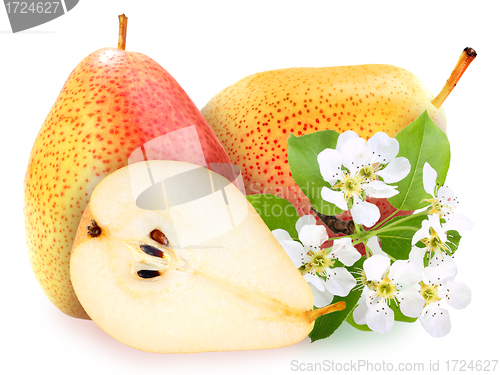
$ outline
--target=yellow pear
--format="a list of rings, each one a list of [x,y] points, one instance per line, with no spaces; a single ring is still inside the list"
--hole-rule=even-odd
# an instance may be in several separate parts
[[[70,260],[71,281],[80,302],[92,320],[106,332],[124,344],[145,351],[164,353],[177,353],[275,348],[296,343],[308,335],[317,317],[346,307],[344,302],[313,310],[313,296],[309,286],[243,193],[228,180],[214,172],[190,163],[175,161],[150,161],[136,163],[115,171],[100,182],[93,192],[77,233]]]
[[[340,133],[351,129],[366,139],[377,132],[382,131],[393,137],[426,110],[433,121],[444,131],[446,127],[446,119],[441,105],[476,54],[472,48],[465,48],[452,74],[440,94],[435,97],[413,73],[395,66],[378,64],[313,68],[295,68],[272,70],[251,75],[225,88],[209,101],[201,111],[229,155],[231,162],[242,169],[247,194],[266,193],[276,194],[291,201],[302,214],[309,212],[309,202],[293,181],[287,159],[287,140],[291,133],[298,136],[321,130],[332,129]],[[387,203],[387,207],[381,207],[381,219],[387,216],[384,211],[392,209]]]

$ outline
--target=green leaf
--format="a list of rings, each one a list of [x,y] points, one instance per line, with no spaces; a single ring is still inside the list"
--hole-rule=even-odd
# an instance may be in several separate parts
[[[362,288],[358,288],[352,291],[345,297],[334,296],[332,303],[336,303],[341,301],[345,301],[346,305],[345,309],[341,311],[335,312],[319,317],[316,321],[313,329],[309,335],[311,342],[326,338],[332,335],[343,322],[355,307],[362,294]],[[352,273],[357,269],[362,268],[363,264],[367,257],[361,257],[357,262],[350,267],[346,267],[347,270]]]
[[[271,231],[277,229],[283,229],[287,231],[292,238],[298,238],[298,234],[295,228],[295,224],[299,218],[299,216],[295,208],[288,200],[272,194],[256,194],[247,196],[247,199],[256,210]]]
[[[344,212],[330,202],[324,201],[321,197],[321,189],[324,187],[331,187],[322,177],[320,171],[317,157],[320,152],[327,148],[331,148],[335,149],[339,133],[332,130],[325,130],[316,132],[298,137],[291,134],[288,140],[288,156],[289,166],[294,180],[311,202],[312,205],[317,211],[327,215],[335,215]]]
[[[411,170],[406,178],[396,183],[399,193],[393,197],[388,199],[389,203],[397,209],[404,210],[414,210],[422,208],[429,204],[421,201],[431,196],[424,191],[422,175],[424,163],[427,162],[437,171],[437,183],[444,184],[450,161],[450,146],[446,134],[433,123],[426,111],[414,121],[398,133],[395,138],[398,140],[400,149],[398,156],[402,156],[407,158],[411,165]]]
[[[447,244],[450,248],[451,249],[451,253],[454,254],[458,248],[461,237],[461,236],[458,231],[453,230],[449,230],[446,232],[447,236]]]
[[[421,228],[423,220],[428,217],[424,215],[411,215],[398,217],[391,220],[384,226],[381,229],[377,236],[381,243],[382,250],[390,256],[396,259],[400,259],[404,260],[409,259],[409,254],[412,246],[411,241],[415,232]]]

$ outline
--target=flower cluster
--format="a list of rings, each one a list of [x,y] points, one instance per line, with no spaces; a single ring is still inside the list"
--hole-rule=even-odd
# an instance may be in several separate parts
[[[321,175],[325,181],[330,184],[331,188],[324,187],[321,191],[322,198],[345,211],[349,209],[355,222],[370,227],[374,225],[380,217],[380,212],[376,205],[365,201],[365,197],[382,198],[388,198],[398,194],[396,188],[387,184],[397,182],[406,177],[410,171],[410,164],[406,158],[397,156],[399,149],[398,141],[382,132],[377,133],[367,141],[361,138],[354,131],[347,131],[339,135],[336,149],[325,149],[317,157]]]
[[[453,251],[450,247],[448,240],[448,232],[453,231],[459,232],[472,229],[473,223],[467,218],[459,213],[455,213],[455,209],[457,202],[452,190],[445,186],[440,187],[436,184],[437,172],[431,167],[429,163],[425,163],[423,170],[423,183],[425,191],[433,197],[429,199],[424,199],[431,204],[427,207],[428,215],[428,219],[422,221],[422,227],[417,231],[413,237],[412,242],[413,247],[410,253],[410,260],[421,269],[423,269],[423,261],[425,258],[429,261],[432,255],[435,254],[441,259],[446,255],[452,255]],[[425,246],[414,246],[420,242]]]
[[[381,255],[375,255],[365,260],[360,279],[363,286],[363,293],[364,297],[354,311],[353,316],[355,322],[360,325],[365,324],[372,330],[381,333],[389,332],[394,324],[394,309],[399,309],[402,314],[410,318],[418,318],[425,330],[433,337],[440,337],[449,333],[451,328],[449,312],[440,305],[444,302],[457,309],[462,309],[470,303],[471,297],[471,292],[467,285],[454,281],[457,269],[451,257],[447,256],[439,261],[435,256],[428,265],[421,271],[410,261],[397,260],[391,266],[389,257]]]
[[[353,247],[351,238],[336,239],[331,249],[320,248],[328,239],[326,228],[321,225],[316,225],[316,221],[312,215],[307,215],[302,217],[297,221],[296,226],[300,243],[293,240],[287,231],[277,228],[273,233],[287,253],[294,264],[299,270],[310,285],[313,292],[316,307],[322,307],[331,303],[334,295],[347,296],[356,283],[355,278],[342,265],[352,266],[362,255]]]
[[[339,134],[335,148],[326,148],[316,155],[321,178],[330,185],[321,187],[321,198],[344,211],[351,211],[356,233],[330,238],[324,225],[311,215],[300,217],[294,226],[299,238],[292,238],[289,232],[283,229],[274,229],[273,233],[311,288],[316,308],[331,304],[335,296],[345,297],[357,290],[359,301],[351,307],[352,325],[365,325],[371,330],[381,333],[388,333],[396,320],[411,321],[419,320],[424,329],[433,337],[445,336],[451,329],[450,316],[443,303],[461,310],[471,302],[471,291],[467,286],[455,280],[457,268],[453,259],[463,231],[470,230],[474,224],[467,218],[455,212],[458,202],[450,187],[438,184],[438,173],[431,165],[431,157],[420,167],[419,194],[414,199],[415,203],[414,214],[380,222],[380,213],[377,206],[366,201],[367,197],[390,198],[400,193],[394,184],[406,178],[413,169],[407,157],[399,156],[399,141],[381,132],[375,134],[367,141],[359,137],[355,132],[349,131]],[[398,239],[398,252],[394,250],[394,244],[382,241],[385,233],[403,230],[406,234]],[[364,244],[366,251],[366,259],[354,266],[362,257],[355,246],[358,242]],[[406,187],[405,195],[411,194],[410,188]],[[333,246],[325,246],[329,241],[333,241]],[[402,253],[399,248],[408,247]]]

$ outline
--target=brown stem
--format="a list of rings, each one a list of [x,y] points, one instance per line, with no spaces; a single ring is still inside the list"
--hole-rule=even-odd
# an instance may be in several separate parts
[[[128,18],[123,14],[118,16],[119,18],[119,34],[118,49],[125,50],[126,43],[127,25]]]
[[[432,100],[432,103],[438,110],[445,100],[454,88],[467,68],[477,55],[476,51],[472,48],[468,47],[463,50],[455,67],[446,83],[440,93]]]
[[[310,320],[311,322],[315,321],[318,317],[337,311],[341,311],[345,309],[346,305],[345,301],[341,301],[318,309],[312,310],[307,312]]]
[[[335,235],[341,233],[347,235],[353,234],[355,228],[353,220],[347,221],[340,219],[335,216],[331,216],[320,213],[311,206],[311,209]]]

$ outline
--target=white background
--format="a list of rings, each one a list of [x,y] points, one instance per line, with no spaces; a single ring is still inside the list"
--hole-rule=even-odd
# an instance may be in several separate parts
[[[123,1],[83,0],[65,16],[25,32],[12,35],[5,10],[0,9],[0,121],[3,146],[0,151],[3,162],[1,232],[3,236],[0,307],[2,373],[26,373],[43,369],[55,374],[119,374],[222,373],[253,374],[257,372],[293,373],[292,360],[301,363],[331,361],[346,363],[352,360],[367,360],[373,363],[425,363],[440,361],[440,370],[446,370],[445,360],[498,360],[499,300],[498,192],[499,150],[499,25],[494,1],[257,1]],[[473,291],[473,301],[465,310],[451,310],[452,330],[448,337],[432,339],[419,324],[396,324],[392,332],[385,335],[360,332],[345,324],[331,338],[311,344],[308,339],[291,347],[263,351],[162,355],[143,352],[127,347],[101,331],[93,322],[71,318],[58,311],[44,295],[31,272],[24,236],[22,186],[29,153],[40,127],[70,72],[88,54],[103,47],[117,47],[118,14],[129,16],[127,50],[141,52],[153,58],[172,74],[200,108],[214,95],[229,84],[258,71],[299,66],[328,66],[387,62],[415,73],[435,95],[440,91],[463,48],[469,46],[477,50],[478,56],[444,105],[448,121],[448,133],[452,149],[452,161],[447,182],[460,199],[460,211],[475,222],[474,230],[464,235],[457,259],[459,270],[456,280],[466,283]]]

